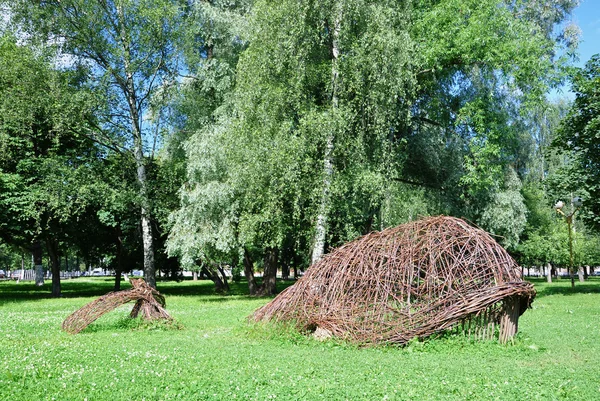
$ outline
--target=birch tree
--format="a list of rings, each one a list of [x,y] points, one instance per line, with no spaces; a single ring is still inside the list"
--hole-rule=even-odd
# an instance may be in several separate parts
[[[329,223],[332,210],[331,200],[340,194],[346,167],[353,163],[360,167],[352,169],[354,175],[363,174],[382,165],[390,149],[388,142],[391,127],[406,119],[403,101],[411,90],[410,59],[411,41],[406,32],[408,2],[314,1],[286,1],[277,3],[260,1],[254,5],[248,32],[248,45],[237,66],[236,88],[229,102],[216,114],[214,122],[193,136],[188,143],[188,181],[182,190],[183,203],[172,232],[172,244],[179,243],[178,250],[183,255],[212,255],[214,250],[236,253],[245,263],[246,276],[251,275],[253,263],[261,261],[265,271],[263,285],[256,292],[268,294],[275,292],[275,272],[283,256],[294,259],[294,253],[313,253],[315,261],[322,255],[329,238]]]
[[[315,1],[260,1],[254,3],[247,36],[248,45],[238,60],[235,89],[185,143],[188,157],[187,176],[181,191],[182,207],[175,213],[170,243],[182,258],[227,259],[235,256],[248,262],[282,263],[283,248],[302,254],[306,262],[316,261],[332,246],[336,246],[359,235],[429,213],[452,213],[479,218],[495,204],[505,203],[502,198],[504,175],[512,167],[520,174],[524,111],[543,102],[545,91],[560,78],[563,61],[554,56],[561,46],[552,27],[564,21],[574,4],[566,0],[552,2],[560,7],[547,14],[543,2],[511,2],[498,0],[380,1],[343,0]],[[525,214],[518,198],[519,222],[510,239],[516,242]],[[494,221],[499,232],[507,228]]]
[[[155,267],[151,209],[153,195],[149,191],[146,162],[149,152],[150,138],[157,122],[150,119],[150,105],[158,91],[173,83],[178,67],[178,55],[175,38],[182,13],[177,2],[168,0],[116,0],[112,1],[96,0],[59,0],[43,1],[18,0],[8,2],[14,21],[20,25],[20,29],[29,33],[31,39],[57,45],[64,56],[68,56],[64,62],[68,67],[82,66],[87,68],[86,83],[103,97],[97,106],[98,126],[90,133],[90,137],[114,151],[130,154],[135,161],[141,228],[142,233],[145,277],[149,284],[155,288]]]
[[[323,254],[330,235],[330,216],[332,212],[332,200],[346,191],[344,177],[386,174],[384,165],[396,156],[394,131],[405,122],[413,83],[411,53],[413,44],[408,34],[409,6],[407,2],[391,2],[334,1],[313,3],[309,2],[260,3],[256,5],[255,31],[268,36],[269,40],[252,40],[239,66],[240,81],[238,109],[244,117],[242,131],[265,137],[264,141],[280,144],[273,153],[294,141],[301,149],[298,170],[311,169],[299,185],[303,187],[294,197],[305,200],[306,218],[313,221],[311,260],[316,262]],[[270,172],[285,179],[281,174],[289,169],[275,169]],[[379,193],[371,192],[368,196],[379,197]],[[260,69],[259,63],[267,63]],[[382,188],[372,188],[376,192]]]
[[[226,278],[222,273],[221,264],[239,260],[232,192],[222,184],[225,175],[223,155],[228,147],[221,140],[222,125],[230,111],[231,99],[236,80],[235,70],[240,54],[247,44],[247,16],[251,2],[247,0],[216,0],[195,2],[190,5],[183,44],[187,72],[182,82],[180,94],[175,100],[173,107],[177,122],[177,134],[167,143],[166,150],[171,163],[178,164],[183,170],[183,185],[179,192],[180,207],[172,212],[169,218],[171,227],[166,247],[169,255],[178,256],[183,267],[196,273],[202,271],[214,281],[217,292],[226,290]],[[255,292],[252,271],[245,273],[251,287],[251,293]]]

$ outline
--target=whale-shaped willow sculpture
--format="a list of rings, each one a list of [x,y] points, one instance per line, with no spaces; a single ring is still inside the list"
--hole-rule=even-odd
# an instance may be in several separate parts
[[[505,342],[517,332],[519,317],[531,304],[536,294],[532,284],[522,280],[520,268],[507,252],[487,233],[458,218],[441,216],[422,219],[380,232],[370,233],[331,252],[309,268],[304,276],[251,316],[256,321],[289,321],[302,330],[325,332],[337,337],[364,344],[387,343],[404,344],[416,337],[424,337],[449,329],[460,327],[480,338],[493,338],[498,331],[500,341]]]

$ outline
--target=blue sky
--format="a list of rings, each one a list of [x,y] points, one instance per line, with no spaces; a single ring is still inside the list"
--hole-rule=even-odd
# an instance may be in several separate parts
[[[585,63],[595,54],[600,53],[600,0],[581,0],[580,4],[574,11],[572,15],[572,19],[580,28],[582,32],[581,41],[578,48],[579,57],[579,61],[574,64],[580,67],[584,67]],[[565,97],[570,100],[574,100],[574,93],[572,92],[570,83],[566,83],[563,87],[556,89],[552,89],[548,95],[549,100],[557,100]]]
[[[573,17],[574,22],[578,24],[582,31],[582,41],[579,46],[580,60],[576,65],[583,66],[588,61],[593,54],[600,53],[600,0],[582,0],[580,6],[575,9]]]

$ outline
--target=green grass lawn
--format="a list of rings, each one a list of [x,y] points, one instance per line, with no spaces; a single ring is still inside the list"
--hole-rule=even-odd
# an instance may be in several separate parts
[[[64,298],[50,299],[46,290],[38,291],[29,283],[0,282],[0,400],[109,400],[334,400],[552,400],[557,399],[600,400],[600,281],[591,281],[571,290],[567,279],[551,284],[536,282],[538,294],[532,308],[521,317],[519,335],[513,344],[501,345],[495,342],[474,342],[458,335],[413,343],[403,348],[390,347],[362,348],[333,341],[322,343],[300,335],[250,326],[245,319],[252,311],[269,300],[245,297],[242,287],[233,288],[233,296],[213,296],[210,282],[159,283],[159,290],[167,297],[167,308],[182,328],[167,328],[161,325],[141,325],[125,319],[133,304],[125,305],[106,315],[80,334],[72,336],[61,331],[60,326],[65,317],[86,303],[111,290],[111,280],[89,278],[63,282]]]

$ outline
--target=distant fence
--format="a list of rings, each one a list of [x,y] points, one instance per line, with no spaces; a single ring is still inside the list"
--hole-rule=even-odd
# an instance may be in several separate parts
[[[28,281],[35,281],[35,270],[31,269],[27,270],[21,270],[12,271],[8,277],[15,280]],[[86,274],[85,272],[77,271],[60,271],[60,279],[68,279],[80,277]],[[50,271],[46,271],[44,275],[44,279],[51,279],[52,275]]]
[[[60,274],[60,278],[63,279],[68,279],[80,277],[84,275],[84,272],[78,271],[61,271]],[[50,279],[53,275],[49,272],[48,271],[46,277]]]
[[[9,277],[16,280],[31,280],[31,281],[35,280],[35,270],[17,270],[10,272],[10,273]]]

